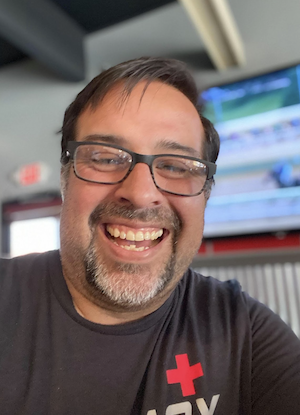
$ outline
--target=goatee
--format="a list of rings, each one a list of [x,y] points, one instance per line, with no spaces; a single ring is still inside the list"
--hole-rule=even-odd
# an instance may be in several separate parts
[[[175,213],[164,207],[152,208],[138,210],[132,206],[120,206],[111,202],[97,206],[90,216],[89,223],[92,235],[92,239],[85,255],[85,262],[86,280],[94,296],[100,300],[107,302],[121,309],[138,309],[150,302],[153,298],[158,296],[166,287],[174,277],[176,270],[176,262],[177,254],[176,250],[178,237],[181,229],[181,221]],[[158,223],[160,228],[162,223],[168,229],[172,230],[171,241],[171,251],[169,256],[165,259],[156,273],[158,275],[153,275],[153,265],[118,262],[114,262],[113,265],[109,264],[103,256],[97,244],[97,233],[96,231],[99,221],[103,222],[106,218],[125,219],[137,220],[153,226]]]

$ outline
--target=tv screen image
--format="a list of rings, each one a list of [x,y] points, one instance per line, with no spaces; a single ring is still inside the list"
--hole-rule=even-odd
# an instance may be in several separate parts
[[[204,106],[204,115],[212,121],[220,135],[221,149],[217,164],[216,184],[208,202],[205,219],[205,237],[213,237],[266,232],[288,231],[300,229],[300,64],[292,67],[233,83],[209,88],[201,93],[200,101]]]

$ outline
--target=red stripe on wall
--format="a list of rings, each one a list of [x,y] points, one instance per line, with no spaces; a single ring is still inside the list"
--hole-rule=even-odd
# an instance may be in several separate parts
[[[204,241],[199,250],[199,253],[203,254],[210,253],[224,253],[234,251],[264,250],[266,250],[281,248],[300,248],[300,233],[289,233],[291,234],[275,235],[261,235],[249,236],[226,238],[218,239],[214,240]]]

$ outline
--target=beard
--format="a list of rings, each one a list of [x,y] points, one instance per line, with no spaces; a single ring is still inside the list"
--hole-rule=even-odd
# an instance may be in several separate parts
[[[110,202],[110,203],[99,205],[93,212],[90,217],[89,223],[92,235],[92,239],[84,257],[85,271],[85,278],[95,299],[101,297],[102,301],[108,302],[116,307],[123,309],[137,309],[141,308],[147,304],[153,299],[159,297],[160,293],[164,292],[177,273],[178,265],[176,249],[177,243],[177,239],[180,233],[181,223],[177,215],[165,208],[153,208],[140,211],[128,206],[122,207]],[[157,222],[157,218],[169,228],[173,230],[170,255],[154,268],[153,265],[117,262],[109,263],[107,259],[101,254],[101,248],[97,247],[96,234],[97,224],[102,217],[111,217],[131,219],[135,219],[147,223],[151,222],[152,224]]]
[[[153,271],[146,265],[127,263],[115,263],[113,269],[106,263],[96,249],[94,244],[91,244],[85,256],[86,281],[94,291],[101,295],[101,297],[115,306],[123,308],[137,309],[146,304],[161,293],[173,278],[175,267],[175,252],[170,256],[169,260],[164,263],[159,275],[153,275]]]

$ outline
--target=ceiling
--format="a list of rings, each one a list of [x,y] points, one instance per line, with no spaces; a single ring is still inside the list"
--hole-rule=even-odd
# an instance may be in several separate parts
[[[70,81],[79,81],[84,79],[85,67],[83,48],[83,43],[86,35],[106,28],[168,4],[175,0],[129,0],[100,1],[96,0],[74,0],[70,1],[64,0],[0,0],[0,46],[1,50],[0,61],[0,67],[8,64],[28,58],[32,58],[44,64],[60,77]],[[72,63],[71,69],[63,59],[67,56]]]
[[[210,61],[203,42],[182,5],[176,1],[164,0],[71,0],[0,0],[0,200],[7,200],[27,196],[41,192],[59,191],[59,178],[60,136],[58,132],[61,126],[64,110],[88,81],[102,70],[124,60],[147,55],[174,57],[186,61],[193,71],[200,88],[241,78],[300,62],[300,27],[299,23],[300,9],[300,0],[228,0],[243,42],[247,63],[242,67],[235,67],[219,72]],[[45,181],[37,185],[21,187],[14,182],[13,175],[20,166],[38,161],[44,163],[48,169]],[[41,30],[41,37],[30,39],[30,30],[25,30],[37,24],[37,30]],[[3,23],[2,7],[10,7],[10,18]],[[32,8],[28,18],[22,8],[27,2]],[[48,17],[46,35],[43,30],[45,16]],[[64,49],[61,40],[66,38],[68,47]],[[22,7],[12,8],[19,1]]]

